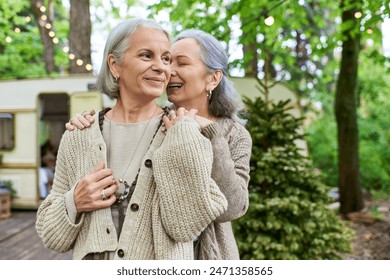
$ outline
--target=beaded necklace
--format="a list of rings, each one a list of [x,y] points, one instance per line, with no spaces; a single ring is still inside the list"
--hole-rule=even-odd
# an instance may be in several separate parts
[[[123,214],[125,213],[124,206],[122,203],[125,199],[129,202],[135,189],[141,167],[140,166],[135,177],[134,181],[133,181],[130,186],[126,181],[123,182],[125,186],[125,191],[121,194],[116,194],[117,199],[115,203],[118,207],[119,220],[118,237],[119,238],[122,228],[124,220],[125,215]],[[103,110],[99,112],[99,126],[101,131],[103,131],[103,127],[104,115],[112,108],[104,108]],[[162,116],[161,119],[149,145],[150,148],[150,146],[154,139],[154,138],[162,124],[162,118],[163,120]],[[169,109],[170,108],[166,107],[162,109],[164,110],[163,115],[168,115]]]
[[[116,194],[117,199],[115,203],[119,204],[125,200],[126,198],[130,198],[134,191],[136,186],[139,174],[140,168],[139,168],[134,180],[130,185],[123,178],[119,179],[119,182],[124,184],[125,188],[123,193],[121,194]],[[99,112],[99,126],[101,131],[103,131],[103,127],[104,115],[113,108],[108,107]],[[149,145],[150,148],[150,146],[154,139],[154,138],[162,124],[162,117],[155,132]],[[141,141],[145,132],[147,129],[151,119],[150,119],[140,140]],[[167,107],[163,108],[164,112],[163,115],[167,115]],[[130,160],[126,169],[125,174],[130,164],[132,160]],[[136,147],[135,152],[138,151]]]

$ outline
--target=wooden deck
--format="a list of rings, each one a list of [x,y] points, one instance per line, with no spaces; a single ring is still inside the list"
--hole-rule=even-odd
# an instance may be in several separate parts
[[[4,220],[0,220],[0,260],[64,260],[71,259],[71,252],[63,254],[50,250],[44,247],[35,229],[36,211],[19,211],[13,210],[10,218]]]

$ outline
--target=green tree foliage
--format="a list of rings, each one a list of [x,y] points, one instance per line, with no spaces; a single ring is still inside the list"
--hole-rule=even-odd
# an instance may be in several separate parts
[[[359,87],[358,91],[359,101],[358,115],[360,148],[359,153],[361,167],[360,171],[361,183],[363,188],[369,190],[375,194],[385,194],[390,195],[390,171],[388,167],[390,164],[390,151],[388,147],[390,143],[390,136],[388,132],[389,123],[388,112],[390,96],[390,77],[387,69],[383,65],[383,61],[378,61],[375,53],[374,60],[372,56],[373,49],[369,49],[363,53],[360,60],[359,79]],[[333,108],[329,103],[323,102],[323,104],[327,104],[309,126],[307,127],[308,137],[307,137],[310,153],[313,159],[314,165],[321,169],[325,176],[325,183],[332,186],[337,186],[337,159],[336,126],[334,117],[332,112]]]
[[[27,0],[14,0],[11,5],[5,1],[0,1],[0,30],[3,35],[0,39],[0,78],[22,78],[29,77],[46,76],[45,65],[43,55],[43,46],[39,31],[30,8],[30,2]],[[63,71],[67,70],[68,60],[67,53],[63,51],[63,47],[68,45],[67,35],[69,28],[67,17],[67,9],[63,7],[61,0],[55,0],[55,27],[53,30],[59,41],[55,48],[55,64]]]
[[[35,30],[17,33],[10,37],[12,41],[6,45],[0,55],[0,78],[22,78],[30,76],[42,76],[46,74],[45,68],[42,59],[42,46],[37,29],[31,28]]]
[[[242,259],[339,259],[341,253],[350,251],[350,244],[352,233],[344,222],[331,210],[326,207],[332,201],[328,195],[329,187],[323,184],[321,175],[313,166],[309,158],[302,155],[294,141],[303,138],[298,132],[303,120],[295,118],[289,112],[288,101],[273,104],[266,102],[260,97],[253,101],[246,99],[246,103],[249,113],[248,129],[253,139],[253,147],[251,161],[251,178],[249,187],[250,199],[250,204],[247,214],[242,218],[234,222],[234,229]]]
[[[10,5],[4,1],[0,2],[0,30],[3,35],[0,40],[0,78],[19,78],[34,74],[44,74],[44,65],[41,60],[42,47],[39,36],[38,30],[30,21],[26,21],[26,16],[28,16],[29,1],[15,0],[12,5]]]

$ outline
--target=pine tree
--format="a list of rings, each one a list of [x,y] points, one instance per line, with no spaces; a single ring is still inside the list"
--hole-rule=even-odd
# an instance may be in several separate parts
[[[245,98],[248,112],[248,123],[247,127],[253,139],[249,190],[250,206],[245,216],[233,223],[236,237],[242,259],[337,259],[341,258],[340,253],[350,252],[353,233],[334,211],[327,208],[331,200],[328,195],[330,188],[322,183],[321,174],[312,165],[310,159],[301,152],[296,144],[296,140],[305,138],[299,132],[302,125],[302,118],[296,118],[290,112],[289,101],[285,101],[275,104],[260,97],[253,101]]]

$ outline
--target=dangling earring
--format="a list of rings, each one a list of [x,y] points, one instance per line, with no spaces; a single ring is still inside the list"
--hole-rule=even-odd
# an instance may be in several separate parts
[[[207,98],[210,100],[212,96],[212,90],[210,89],[207,94]]]

